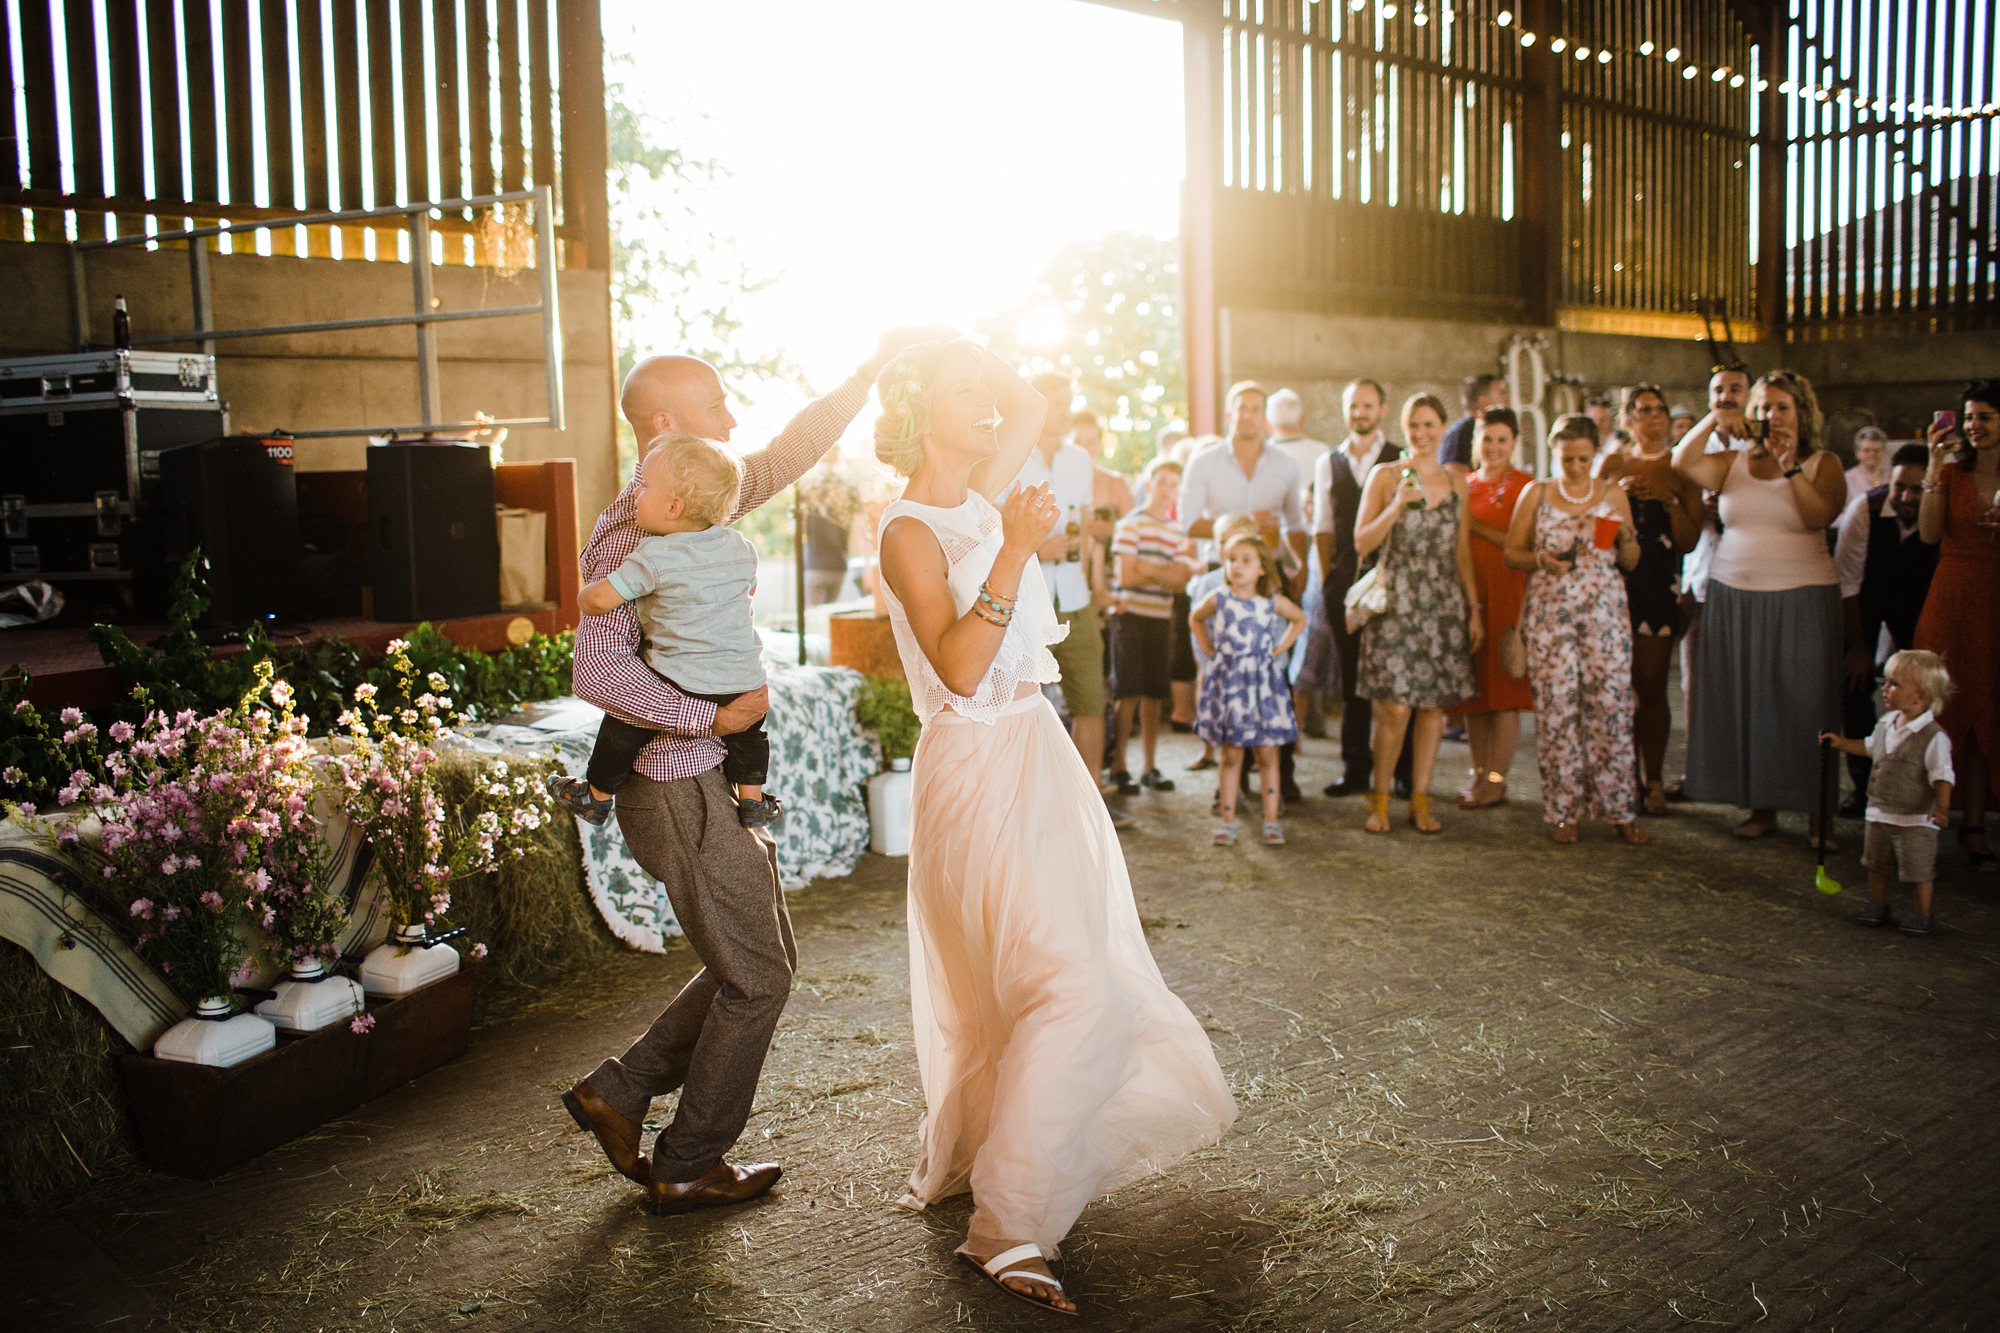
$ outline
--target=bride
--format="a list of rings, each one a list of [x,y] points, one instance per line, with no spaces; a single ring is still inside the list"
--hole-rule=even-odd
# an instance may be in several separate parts
[[[995,509],[1039,435],[1045,400],[980,344],[962,340],[907,350],[878,375],[877,455],[909,479],[902,497],[883,511],[879,546],[890,620],[924,732],[915,753],[908,905],[913,1021],[927,1110],[906,1206],[918,1209],[969,1189],[975,1206],[961,1255],[1016,1299],[1067,1314],[1077,1311],[1047,1264],[1086,1203],[1221,1137],[1236,1110],[1203,1029],[1165,985],[1144,939],[1121,850],[1095,783],[1039,687],[1060,677],[1048,645],[1063,637],[1034,554],[1058,513],[1047,486],[1017,490]]]

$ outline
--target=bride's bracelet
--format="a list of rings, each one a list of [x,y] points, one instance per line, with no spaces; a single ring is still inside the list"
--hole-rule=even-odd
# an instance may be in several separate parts
[[[992,589],[989,582],[982,582],[979,591],[979,599],[996,612],[1004,616],[1012,614],[1018,602],[1018,595],[1010,597],[996,592]]]
[[[1011,614],[994,615],[988,611],[976,600],[971,609],[972,614],[986,623],[1005,629],[1010,626]]]

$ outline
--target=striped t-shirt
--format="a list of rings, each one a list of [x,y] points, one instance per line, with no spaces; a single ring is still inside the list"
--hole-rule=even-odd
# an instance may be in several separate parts
[[[1127,515],[1117,523],[1111,545],[1113,561],[1122,555],[1157,561],[1181,560],[1193,572],[1199,572],[1194,543],[1176,523],[1153,516],[1143,508]],[[1164,589],[1150,585],[1137,586],[1117,585],[1114,589],[1116,611],[1161,619],[1171,619],[1173,595]]]

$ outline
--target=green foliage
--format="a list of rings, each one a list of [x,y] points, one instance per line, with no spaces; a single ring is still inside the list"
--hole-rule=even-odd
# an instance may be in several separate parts
[[[87,632],[106,664],[118,670],[121,701],[94,714],[101,726],[117,720],[139,723],[149,709],[206,714],[230,708],[256,685],[259,664],[270,662],[276,677],[291,684],[298,714],[307,719],[310,736],[330,735],[359,683],[374,684],[396,707],[408,706],[400,677],[347,640],[324,637],[296,647],[277,645],[254,623],[246,634],[242,653],[212,659],[196,630],[208,605],[205,564],[197,551],[182,567],[170,611],[168,632],[144,647],[136,644],[117,626],[96,625]],[[407,635],[408,652],[420,679],[434,672],[444,678],[457,711],[472,720],[491,720],[521,705],[570,693],[574,632],[542,635],[494,654],[453,644],[440,630],[425,622]],[[0,791],[15,800],[47,802],[79,766],[96,775],[96,761],[60,738],[68,728],[26,702],[31,678],[18,667],[0,677]]]
[[[979,323],[996,352],[1031,375],[1053,369],[1073,374],[1084,405],[1106,422],[1107,465],[1133,473],[1152,457],[1152,440],[1161,427],[1186,415],[1186,394],[1178,312],[1178,242],[1130,231],[1068,244],[1059,251],[1028,302]]]
[[[865,678],[854,707],[856,718],[862,728],[873,733],[881,749],[884,763],[896,758],[907,758],[912,755],[920,734],[921,724],[915,713],[910,688],[904,680],[870,676]]]
[[[664,141],[673,129],[644,113],[628,85],[645,77],[631,54],[617,54],[607,61],[606,117],[613,263],[611,285],[614,337],[621,380],[643,354],[672,351],[697,356],[714,364],[730,391],[754,382],[782,380],[809,392],[803,373],[780,349],[760,356],[735,345],[742,323],[733,310],[736,300],[767,287],[773,278],[754,274],[738,253],[733,238],[710,227],[700,206],[703,188],[729,173],[718,160],[694,158]],[[630,478],[637,455],[629,424],[619,420],[620,478]]]

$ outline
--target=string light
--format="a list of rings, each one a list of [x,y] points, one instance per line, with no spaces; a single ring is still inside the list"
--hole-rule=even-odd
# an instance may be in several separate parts
[[[1690,65],[1682,70],[1682,77],[1686,80],[1691,80],[1695,78],[1698,72],[1694,66]]]
[[[1574,50],[1574,59],[1580,62],[1588,61],[1590,54],[1589,48],[1582,46],[1577,46]]]
[[[1716,68],[1710,76],[1713,82],[1722,82],[1728,75],[1728,71],[1726,67]]]
[[[1509,27],[1513,20],[1513,15],[1511,11],[1503,10],[1496,16],[1496,25],[1502,27]]]
[[[1565,39],[1558,37],[1550,41],[1549,48],[1553,53],[1560,53],[1566,49],[1567,43]]]
[[[1612,52],[1607,49],[1600,49],[1597,54],[1597,59],[1600,64],[1606,64],[1610,63],[1613,57]]]
[[[1651,40],[1646,40],[1640,44],[1639,51],[1642,56],[1650,56],[1656,48],[1654,44]]]
[[[1520,38],[1520,44],[1524,47],[1529,47],[1533,46],[1536,40],[1536,35],[1531,31],[1523,31]]]
[[[1676,63],[1680,58],[1682,53],[1679,47],[1671,47],[1665,54],[1665,60],[1669,63]]]

